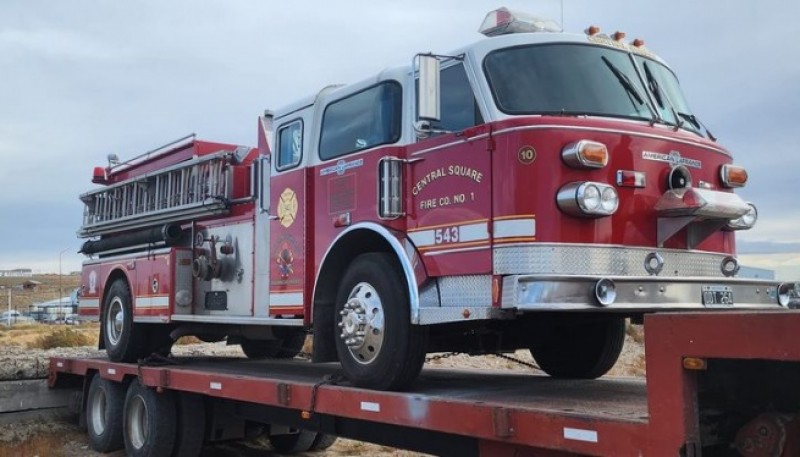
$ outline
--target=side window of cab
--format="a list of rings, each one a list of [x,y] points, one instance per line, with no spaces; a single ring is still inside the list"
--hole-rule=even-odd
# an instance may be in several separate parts
[[[401,137],[402,87],[395,81],[385,81],[330,103],[324,110],[319,145],[319,156],[323,161],[380,145],[396,143]]]
[[[440,72],[440,107],[441,121],[433,122],[431,126],[436,129],[454,132],[478,125],[484,122],[475,97],[471,87],[463,63],[444,68]]]
[[[303,123],[301,119],[297,119],[281,126],[278,131],[276,171],[283,171],[298,166],[302,158],[303,144]]]

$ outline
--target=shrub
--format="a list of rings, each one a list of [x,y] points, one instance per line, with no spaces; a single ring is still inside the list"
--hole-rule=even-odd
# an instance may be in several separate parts
[[[78,331],[68,328],[64,328],[56,330],[44,335],[39,336],[36,340],[29,344],[29,348],[50,349],[55,348],[72,347],[87,346],[92,344],[91,339],[86,335]]]

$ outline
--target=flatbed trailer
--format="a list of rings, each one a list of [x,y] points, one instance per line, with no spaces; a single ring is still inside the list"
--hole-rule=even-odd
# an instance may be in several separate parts
[[[92,427],[92,406],[87,404],[93,379],[98,376],[112,385],[128,385],[137,381],[154,395],[191,396],[203,404],[205,424],[187,432],[183,423],[184,442],[198,443],[252,436],[253,424],[261,424],[260,432],[290,436],[301,430],[356,439],[439,455],[468,456],[568,456],[572,455],[657,456],[800,455],[800,312],[681,313],[648,315],[645,319],[646,379],[605,377],[597,380],[563,380],[532,373],[426,368],[410,392],[381,392],[350,387],[338,377],[340,369],[336,364],[309,364],[299,361],[259,361],[225,358],[177,358],[174,364],[159,366],[113,363],[103,359],[51,358],[49,387],[82,389],[81,419]],[[113,411],[127,412],[129,408],[118,405]],[[123,427],[129,434],[131,420]]]

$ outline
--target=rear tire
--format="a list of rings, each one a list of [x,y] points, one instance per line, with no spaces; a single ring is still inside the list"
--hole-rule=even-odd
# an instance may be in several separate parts
[[[554,319],[545,319],[536,329],[530,351],[540,368],[552,377],[559,378],[593,379],[604,375],[614,366],[622,350],[625,336],[625,321],[624,317],[608,316],[574,316],[559,316]]]
[[[133,311],[131,293],[127,282],[123,279],[116,279],[111,285],[105,297],[102,321],[102,336],[108,357],[113,362],[134,362],[147,355],[147,343],[144,330],[140,324],[133,324]]]
[[[199,395],[183,392],[176,396],[176,423],[175,446],[171,457],[197,457],[202,450],[205,436],[206,418],[206,409],[203,397]]]
[[[255,340],[243,339],[240,344],[243,351],[248,358],[253,359],[291,359],[298,355],[301,351],[306,339],[306,335],[305,331],[292,329],[291,331],[287,331],[285,335],[279,335],[279,339],[267,340]]]
[[[174,395],[171,391],[165,391],[159,394],[154,390],[141,385],[138,380],[133,380],[127,390],[123,417],[125,450],[127,455],[133,457],[170,457],[173,451],[176,437],[176,409]]]
[[[101,378],[97,373],[92,379],[87,395],[85,416],[86,417],[90,448],[98,452],[105,453],[115,451],[123,448],[123,408],[125,400],[125,390],[121,384]]]
[[[299,430],[297,434],[273,435],[269,437],[270,442],[275,450],[282,454],[291,454],[309,451],[318,436],[318,432],[303,430]]]
[[[337,353],[346,377],[357,386],[380,390],[402,390],[408,388],[418,376],[424,362],[427,340],[427,329],[422,326],[411,325],[408,287],[399,268],[390,255],[383,253],[367,253],[356,258],[345,273],[335,304],[334,327]]]

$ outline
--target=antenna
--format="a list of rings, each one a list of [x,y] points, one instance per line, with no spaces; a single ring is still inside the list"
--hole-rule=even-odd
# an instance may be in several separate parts
[[[560,11],[561,15],[560,22],[562,29],[562,31],[566,30],[565,24],[564,21],[564,0],[560,0]]]

